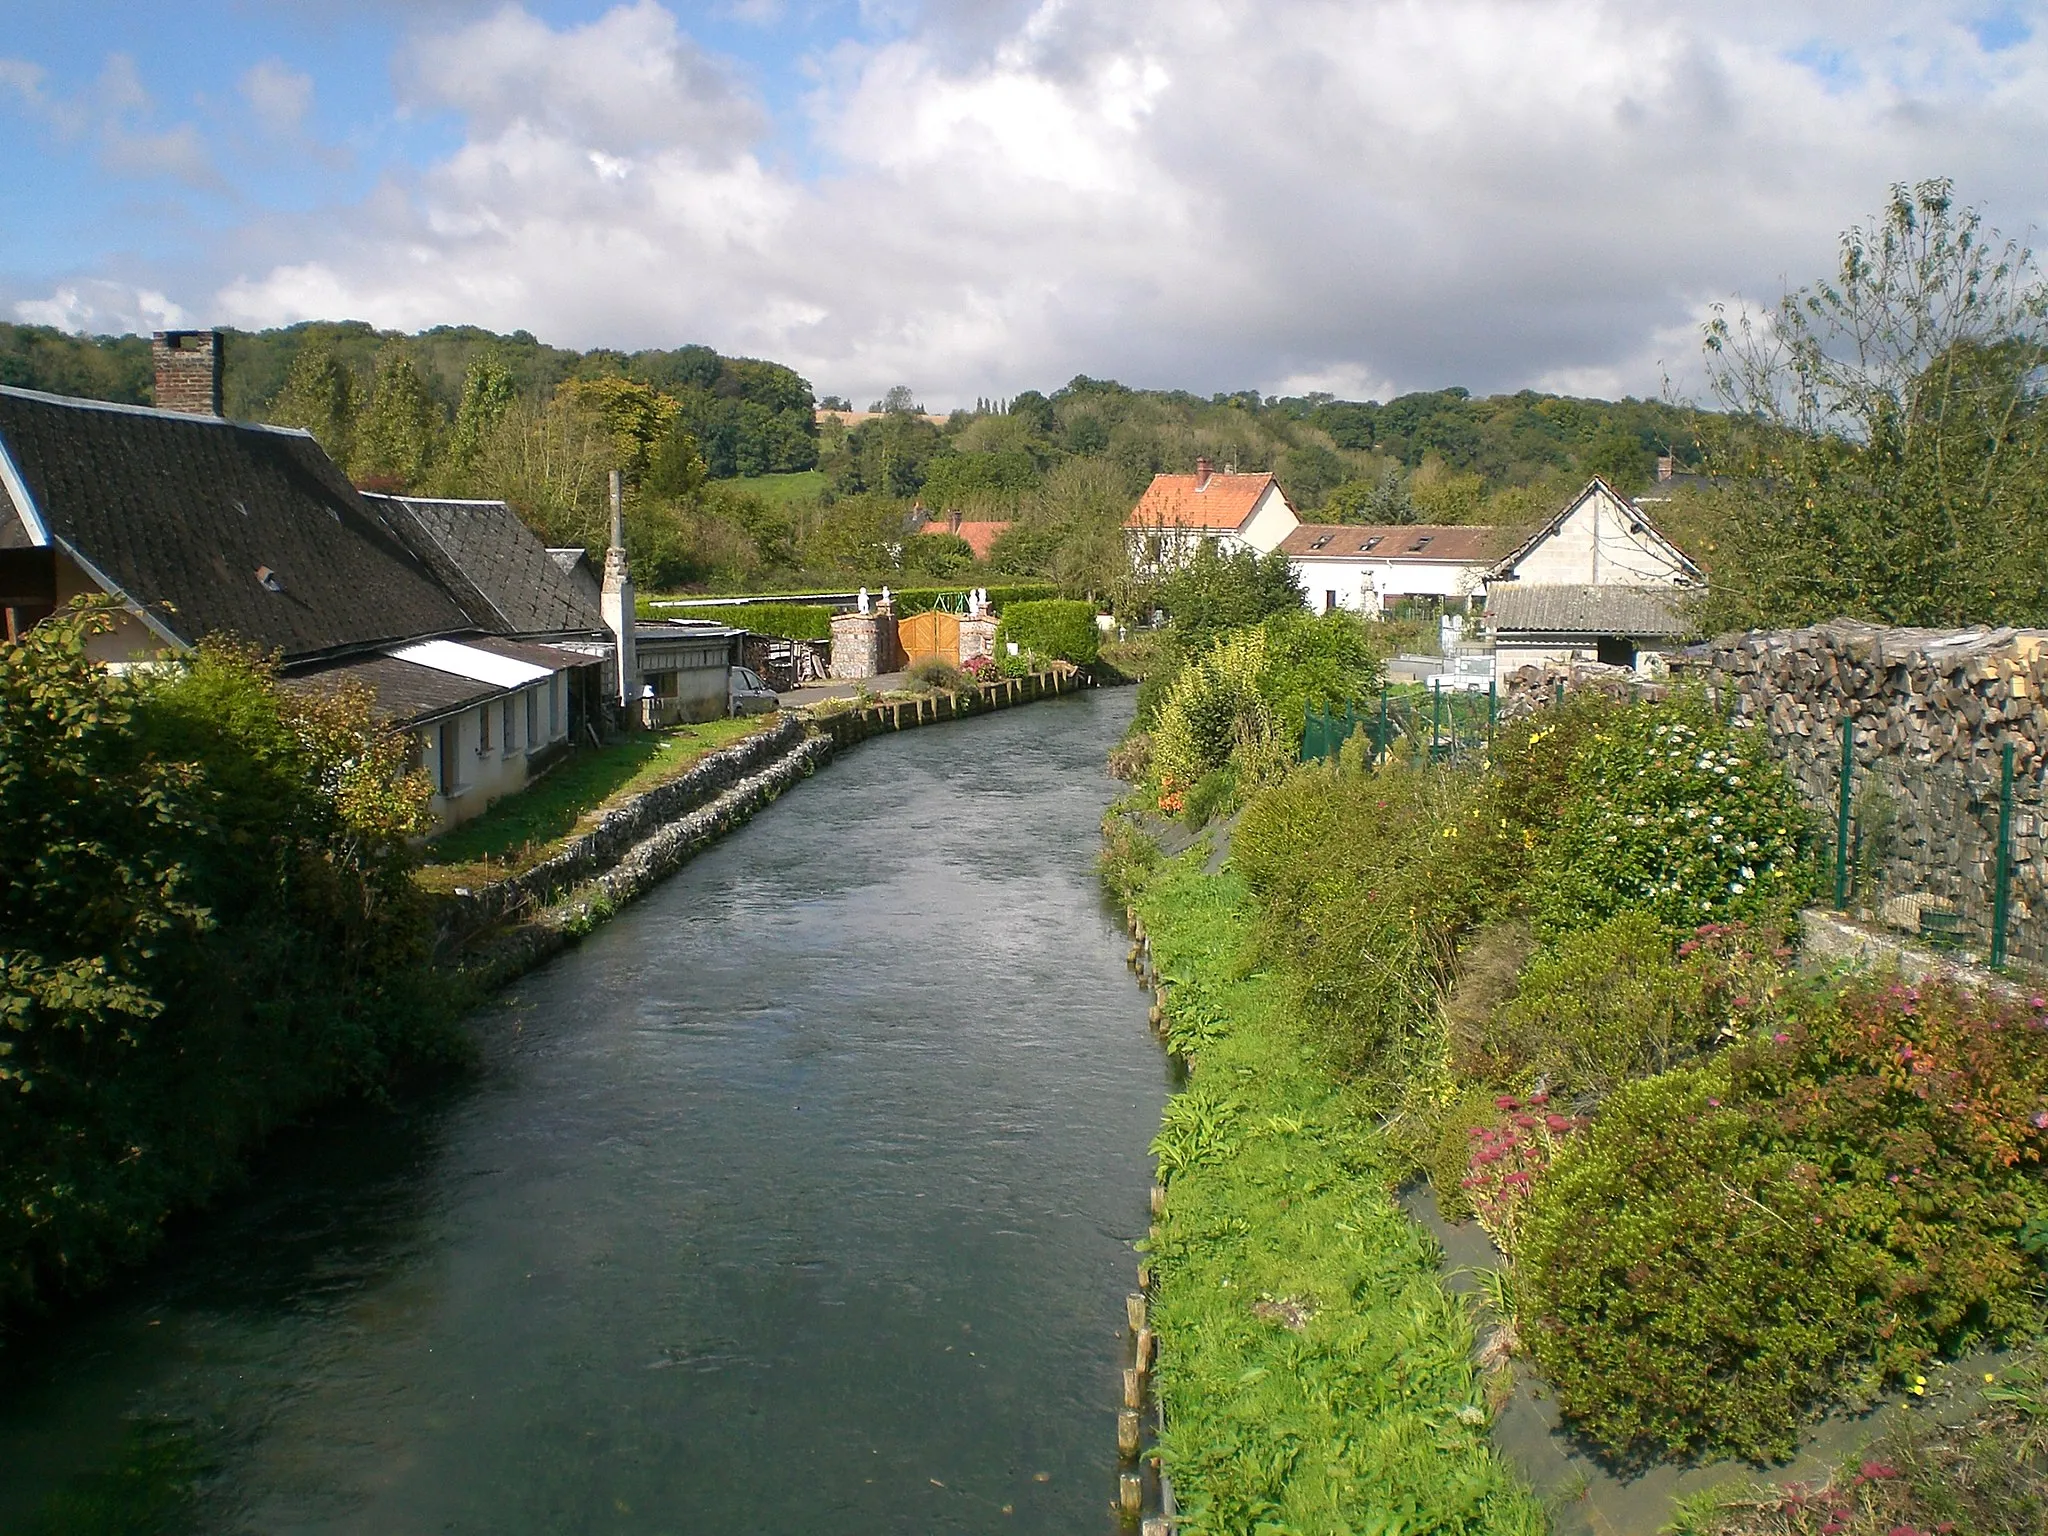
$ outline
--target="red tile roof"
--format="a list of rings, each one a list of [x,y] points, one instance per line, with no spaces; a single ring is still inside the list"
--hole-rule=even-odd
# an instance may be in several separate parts
[[[1157,474],[1123,525],[1130,530],[1166,527],[1237,531],[1242,527],[1274,478],[1271,473],[1229,474],[1211,472],[1203,483],[1197,475]]]
[[[936,519],[919,527],[919,534],[936,534],[955,533],[968,542],[977,561],[988,562],[995,541],[1011,526],[1011,521],[964,521],[956,528],[950,527],[944,519]]]
[[[1483,562],[1493,558],[1499,547],[1499,530],[1488,525],[1327,525],[1303,524],[1290,532],[1280,546],[1289,557]]]

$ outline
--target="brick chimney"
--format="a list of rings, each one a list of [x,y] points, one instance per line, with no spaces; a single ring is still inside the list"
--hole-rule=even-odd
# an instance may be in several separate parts
[[[1206,456],[1197,457],[1195,469],[1195,487],[1197,491],[1203,490],[1214,472],[1214,468],[1212,460]]]
[[[190,414],[218,416],[222,413],[223,337],[217,330],[157,332],[153,334],[154,396],[158,408]]]
[[[1656,461],[1656,479],[1660,482],[1668,481],[1674,477],[1676,466],[1675,455],[1659,455]]]
[[[949,531],[957,536],[963,523],[963,513],[956,509],[948,511],[948,523]]]

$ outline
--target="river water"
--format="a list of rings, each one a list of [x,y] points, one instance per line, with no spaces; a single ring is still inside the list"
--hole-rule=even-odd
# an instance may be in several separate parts
[[[1089,1532],[1110,1529],[1121,1317],[1146,1219],[1147,1145],[1169,1084],[1092,873],[1100,815],[1116,790],[1100,766],[1133,701],[1108,690],[875,740],[853,751],[484,1011],[482,1072],[433,1098],[283,1136],[249,1189],[185,1229],[166,1256],[118,1292],[0,1355],[0,1531],[784,1533]],[[201,1465],[199,1503],[166,1520],[161,1494]]]

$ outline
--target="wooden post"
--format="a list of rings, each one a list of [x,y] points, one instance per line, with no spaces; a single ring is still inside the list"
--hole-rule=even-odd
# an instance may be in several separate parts
[[[1141,1536],[1171,1536],[1170,1522],[1163,1516],[1155,1516],[1144,1519]]]
[[[1167,1191],[1163,1185],[1155,1183],[1151,1188],[1150,1195],[1150,1207],[1153,1217],[1159,1217],[1165,1214],[1167,1202]]]
[[[1142,1291],[1128,1294],[1126,1301],[1128,1327],[1134,1335],[1146,1327],[1146,1299]]]
[[[1140,1474],[1135,1472],[1120,1473],[1119,1484],[1119,1511],[1127,1521],[1136,1522],[1142,1510],[1142,1479]]]
[[[1118,1412],[1117,1437],[1119,1455],[1126,1461],[1136,1460],[1141,1442],[1139,1413],[1135,1410],[1125,1409]]]
[[[1156,1344],[1156,1337],[1150,1327],[1141,1327],[1137,1333],[1135,1358],[1137,1367],[1141,1372],[1149,1372],[1152,1367]]]
[[[1138,1282],[1142,1293],[1149,1293],[1152,1288],[1153,1278],[1152,1270],[1149,1263],[1140,1263],[1138,1270]]]
[[[1128,1410],[1135,1411],[1142,1408],[1144,1400],[1144,1373],[1134,1368],[1123,1371],[1124,1407]]]

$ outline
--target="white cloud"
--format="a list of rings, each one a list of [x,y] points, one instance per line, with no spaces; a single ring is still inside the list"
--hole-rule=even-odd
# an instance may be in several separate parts
[[[266,59],[253,66],[242,75],[239,84],[241,93],[259,122],[269,133],[278,138],[296,138],[301,132],[314,97],[314,81],[310,74],[295,71],[278,59]]]
[[[1064,0],[890,10],[893,41],[847,44],[821,59],[804,121],[825,171],[799,174],[769,150],[767,111],[654,0],[559,30],[514,7],[417,37],[400,60],[407,110],[456,115],[464,142],[422,173],[388,182],[361,208],[266,225],[268,259],[223,286],[214,310],[245,325],[348,314],[395,326],[467,320],[579,345],[673,345],[689,339],[793,362],[825,389],[869,399],[900,378],[917,378],[934,407],[1089,373],[1144,384],[1371,393],[1454,384],[1648,394],[1691,375],[1702,304],[1740,289],[1761,298],[1828,269],[1836,231],[1879,205],[1887,182],[1943,173],[2015,230],[2048,214],[2030,151],[2048,129],[2048,42],[1979,39],[1976,10],[1921,0],[1888,6],[1881,33],[1851,0],[1699,6],[1669,0],[1270,0]]]
[[[188,328],[195,323],[190,314],[160,291],[103,280],[93,280],[61,287],[45,299],[17,303],[14,307],[16,319],[27,324],[52,326],[68,332],[104,334]]]

